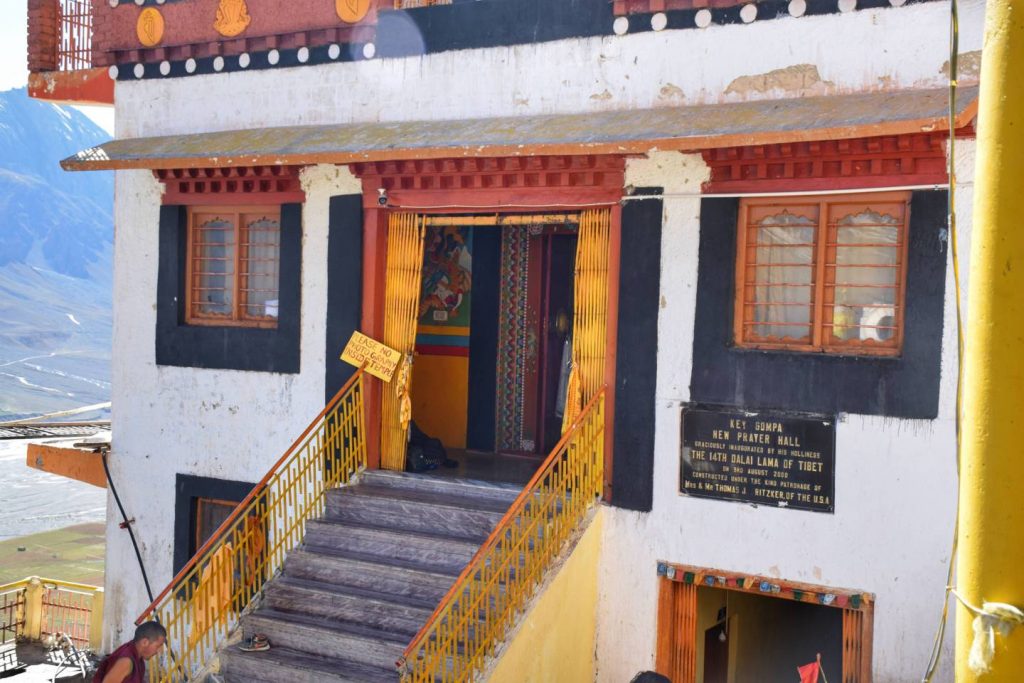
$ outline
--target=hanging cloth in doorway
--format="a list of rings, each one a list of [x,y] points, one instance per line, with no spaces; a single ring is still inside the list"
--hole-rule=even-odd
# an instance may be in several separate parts
[[[566,432],[592,397],[599,391],[604,382],[607,335],[608,261],[611,216],[610,209],[586,210],[581,214],[575,264],[572,363],[566,393],[566,405],[563,415],[562,433]]]
[[[413,358],[420,298],[425,228],[424,216],[408,213],[393,213],[389,218],[385,294],[384,344],[403,353],[403,359],[391,382],[385,386],[382,404],[381,449],[381,468],[402,471],[405,467],[408,425],[411,417],[411,392]]]

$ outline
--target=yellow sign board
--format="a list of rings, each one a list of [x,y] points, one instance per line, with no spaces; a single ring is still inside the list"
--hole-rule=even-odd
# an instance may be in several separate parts
[[[350,339],[341,355],[341,359],[357,367],[365,365],[366,372],[381,379],[386,382],[390,381],[401,359],[401,353],[356,331],[355,331]]]

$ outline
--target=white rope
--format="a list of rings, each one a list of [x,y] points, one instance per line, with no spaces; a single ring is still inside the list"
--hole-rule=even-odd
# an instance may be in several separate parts
[[[968,658],[968,666],[974,674],[981,674],[989,672],[995,653],[995,639],[996,633],[1006,638],[1018,626],[1024,624],[1024,613],[1014,605],[998,602],[983,602],[981,609],[971,604],[958,594],[956,590],[951,588],[950,592],[961,604],[975,615],[972,625],[974,636]]]

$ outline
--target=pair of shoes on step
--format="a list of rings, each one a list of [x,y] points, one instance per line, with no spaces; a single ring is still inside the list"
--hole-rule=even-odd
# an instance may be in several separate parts
[[[244,639],[239,646],[239,650],[246,652],[256,652],[269,650],[271,646],[268,637],[262,634],[256,634]]]

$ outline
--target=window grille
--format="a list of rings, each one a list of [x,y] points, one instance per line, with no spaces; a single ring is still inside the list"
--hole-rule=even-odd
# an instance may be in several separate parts
[[[209,208],[196,207],[189,210],[188,298],[186,322],[192,324],[276,327],[279,311],[280,213],[279,207]]]
[[[751,199],[741,201],[737,255],[734,339],[737,346],[860,355],[898,355],[902,344],[909,193],[881,193],[874,195],[852,195],[821,198]]]

